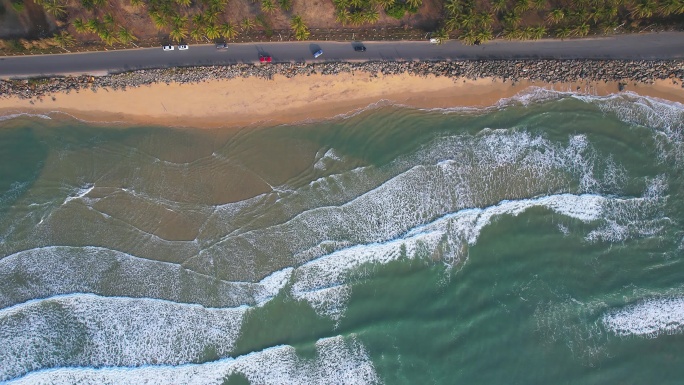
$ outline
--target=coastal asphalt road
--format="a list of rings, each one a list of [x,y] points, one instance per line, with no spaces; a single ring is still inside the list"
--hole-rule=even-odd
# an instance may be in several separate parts
[[[463,60],[488,59],[684,59],[684,32],[663,32],[656,33],[622,35],[588,39],[520,41],[497,40],[478,46],[466,46],[455,40],[438,45],[426,41],[338,42],[293,42],[229,44],[227,49],[217,50],[214,45],[191,45],[187,51],[164,51],[160,48],[152,48],[49,55],[0,57],[0,78],[33,77],[72,74],[91,74],[96,75],[140,69],[201,65],[212,65],[259,62],[259,54],[272,56],[274,62],[323,62],[401,60]],[[355,52],[353,44],[364,44],[368,49],[364,52]],[[322,48],[325,54],[314,60],[312,53]]]

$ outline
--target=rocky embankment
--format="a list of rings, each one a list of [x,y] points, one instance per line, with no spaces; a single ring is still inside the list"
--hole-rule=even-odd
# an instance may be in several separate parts
[[[85,89],[123,89],[159,83],[196,83],[222,79],[256,77],[269,79],[276,75],[290,77],[317,74],[330,74],[358,72],[367,72],[378,76],[407,73],[419,76],[435,75],[453,79],[493,77],[513,82],[524,80],[549,82],[606,81],[650,83],[658,79],[671,79],[684,87],[684,60],[646,61],[594,60],[482,60],[477,61],[409,62],[321,63],[312,64],[298,63],[278,63],[266,65],[239,64],[222,66],[188,67],[142,70],[95,77],[91,76],[61,77],[42,79],[0,81],[0,95],[8,97],[14,96],[27,99],[42,97],[61,92],[67,92]]]

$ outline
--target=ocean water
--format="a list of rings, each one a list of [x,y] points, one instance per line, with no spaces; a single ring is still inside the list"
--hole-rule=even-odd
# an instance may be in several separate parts
[[[680,384],[684,375],[684,105],[627,94],[593,97],[533,89],[485,109],[418,110],[399,106],[377,107],[327,121],[274,127],[214,130],[90,124],[57,114],[46,116],[13,115],[0,119],[0,384]]]

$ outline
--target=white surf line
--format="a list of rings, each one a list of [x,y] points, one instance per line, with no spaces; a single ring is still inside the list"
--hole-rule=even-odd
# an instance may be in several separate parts
[[[160,365],[146,365],[138,367],[108,367],[102,368],[80,367],[65,367],[35,371],[24,376],[10,380],[5,384],[18,385],[28,384],[35,385],[54,385],[91,384],[126,385],[133,384],[166,385],[178,384],[191,385],[222,385],[226,378],[234,374],[242,374],[251,384],[278,385],[338,384],[343,385],[374,385],[382,383],[366,350],[355,335],[346,338],[339,336],[321,339],[315,343],[316,357],[312,359],[299,358],[294,347],[283,345],[273,347],[234,358],[224,358],[213,362],[201,364],[185,364],[176,366]]]
[[[207,308],[192,304],[181,304],[163,300],[143,298],[103,297],[90,294],[70,294],[42,300],[35,300],[0,311],[0,343],[3,348],[0,352],[0,380],[6,380],[34,370],[64,365],[121,366],[133,366],[156,363],[173,365],[191,362],[202,358],[208,346],[213,346],[218,356],[225,356],[231,352],[240,332],[247,306],[223,309]]]
[[[654,337],[664,334],[674,334],[684,332],[684,297],[668,297],[664,298],[653,298],[640,301],[636,303],[606,312],[602,317],[602,321],[605,327],[610,331],[619,336],[637,336]]]
[[[256,282],[222,280],[186,269],[178,264],[141,258],[120,251],[91,246],[78,247],[72,246],[50,246],[22,251],[0,259],[0,278],[8,274],[8,280],[0,283],[0,308],[19,301],[24,302],[39,296],[44,299],[57,295],[64,295],[76,292],[86,292],[106,296],[101,287],[102,275],[116,273],[116,281],[120,283],[109,288],[111,292],[117,292],[124,297],[139,298],[152,298],[182,303],[206,305],[208,298],[201,302],[204,292],[198,291],[190,296],[182,296],[181,291],[187,285],[192,285],[198,279],[206,280],[213,286],[217,286],[218,294],[221,298],[235,297],[225,303],[236,302],[228,307],[243,305],[261,306],[277,295],[287,282],[293,269],[284,269],[273,273]],[[30,284],[18,288],[16,293],[13,286],[5,287],[6,282],[11,282],[10,276],[18,273],[30,276]],[[135,291],[135,285],[142,285],[142,289]],[[45,264],[50,261],[54,262],[52,266]],[[113,272],[111,267],[117,267]]]
[[[582,195],[563,194],[511,201],[503,201],[494,206],[467,209],[446,215],[428,224],[419,226],[411,230],[403,236],[387,242],[359,245],[339,250],[301,265],[294,270],[291,292],[294,298],[308,301],[319,314],[338,320],[342,315],[351,290],[348,284],[348,276],[362,265],[372,263],[385,264],[403,257],[415,258],[419,249],[428,250],[431,254],[441,244],[448,243],[448,250],[442,254],[443,262],[452,266],[465,258],[464,247],[475,245],[483,228],[492,223],[495,217],[503,215],[516,216],[533,207],[544,207],[558,214],[574,218],[586,223],[601,219],[604,205],[612,201],[632,201],[632,199],[609,198],[598,195],[586,194]],[[633,198],[639,200],[643,198]]]

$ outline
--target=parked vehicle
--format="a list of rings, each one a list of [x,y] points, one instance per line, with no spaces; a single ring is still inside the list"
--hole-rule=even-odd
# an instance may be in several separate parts
[[[440,44],[441,42],[441,40],[437,38],[431,38],[429,41],[430,43],[435,44]]]
[[[313,54],[314,58],[318,58],[319,57],[323,54],[323,50],[321,49],[320,49]]]
[[[163,50],[166,51],[172,51],[174,50],[174,46],[170,45],[163,45]]]
[[[271,63],[272,61],[272,57],[267,55],[260,55],[260,62],[263,63]]]
[[[188,50],[188,48],[189,48],[187,44],[180,44],[182,45],[178,45],[178,49],[181,50]]]
[[[216,44],[216,49],[226,49],[228,48],[228,44],[226,43],[218,43],[220,44]]]
[[[358,52],[364,52],[366,51],[366,47],[363,45],[355,45],[354,48],[355,51]]]

